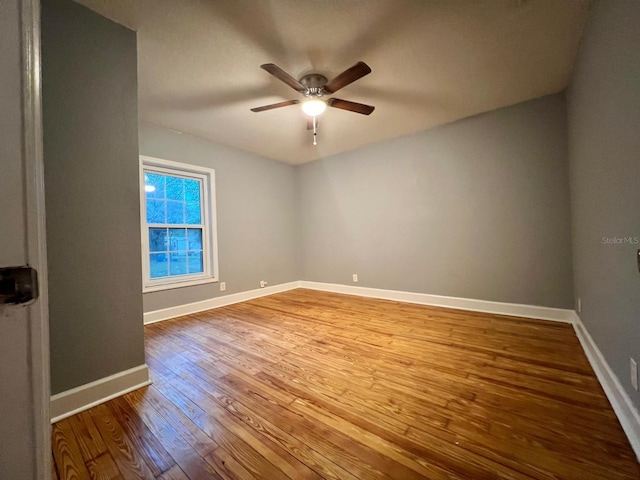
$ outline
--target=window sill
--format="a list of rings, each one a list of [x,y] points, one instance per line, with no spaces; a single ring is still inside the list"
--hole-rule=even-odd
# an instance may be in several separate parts
[[[166,283],[144,286],[143,287],[143,293],[148,293],[165,290],[174,289],[193,286],[205,284],[210,283],[217,283],[219,279],[212,277],[204,278]]]

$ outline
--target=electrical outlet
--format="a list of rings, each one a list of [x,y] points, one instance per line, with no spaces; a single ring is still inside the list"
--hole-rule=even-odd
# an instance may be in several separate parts
[[[260,282],[260,288],[265,288],[267,286],[267,282],[263,280],[261,281]]]
[[[357,274],[353,274],[352,277],[354,283],[357,283],[358,281],[358,276]]]
[[[577,302],[577,312],[580,313],[581,313],[581,297],[578,297]]]
[[[225,291],[226,289],[226,282],[220,282],[220,291]]]
[[[637,392],[638,390],[638,369],[636,361],[632,358],[630,358],[630,370],[631,382],[633,387]]]

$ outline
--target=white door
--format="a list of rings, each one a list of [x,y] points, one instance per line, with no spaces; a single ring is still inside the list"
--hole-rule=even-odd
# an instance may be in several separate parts
[[[22,480],[45,479],[50,477],[50,457],[48,406],[49,395],[48,374],[48,346],[46,304],[46,256],[44,236],[44,221],[39,93],[39,6],[37,0],[1,0],[0,5],[0,268],[27,265],[35,267],[41,278],[41,296],[28,306],[5,304],[7,287],[7,273],[3,271],[0,286],[0,367],[0,479]]]

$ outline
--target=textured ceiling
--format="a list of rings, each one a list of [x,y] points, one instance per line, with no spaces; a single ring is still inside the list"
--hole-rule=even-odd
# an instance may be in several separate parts
[[[583,0],[184,0],[78,0],[82,4],[138,32],[140,122],[159,125],[286,162],[297,164],[417,131],[562,90],[568,84],[588,7]],[[249,108],[302,96],[259,68],[260,63],[275,63],[296,78],[313,71],[323,74],[330,79],[361,59],[372,67],[372,73],[338,92],[337,97],[376,106],[370,117],[330,108],[319,118],[318,145],[314,147],[299,105],[253,114]]]

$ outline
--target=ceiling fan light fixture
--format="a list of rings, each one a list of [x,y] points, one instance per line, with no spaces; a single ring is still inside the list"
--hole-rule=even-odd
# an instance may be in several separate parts
[[[319,115],[324,112],[327,106],[326,102],[322,100],[318,99],[312,99],[302,103],[301,108],[305,114],[314,117]]]

